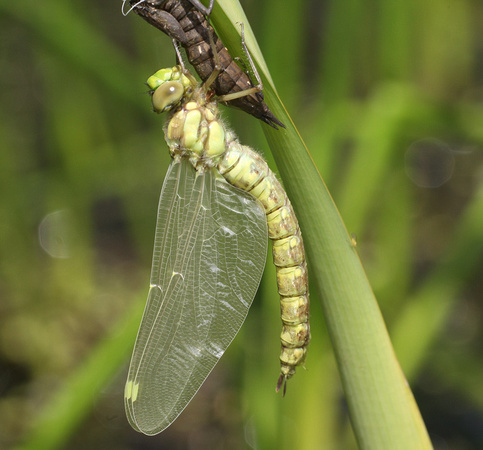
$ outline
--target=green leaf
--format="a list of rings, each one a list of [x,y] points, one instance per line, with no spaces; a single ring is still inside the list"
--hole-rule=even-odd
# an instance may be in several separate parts
[[[355,248],[336,207],[302,139],[270,82],[264,82],[264,92],[267,103],[277,117],[286,124],[286,129],[274,130],[262,125],[285,186],[296,211],[302,229],[308,257],[310,275],[320,299],[337,360],[339,370],[349,408],[352,425],[360,447],[371,449],[388,449],[431,448],[431,444],[419,411],[396,358],[378,305]],[[250,52],[259,65],[264,80],[271,80],[238,1],[219,0],[220,8],[215,9],[212,20],[221,38],[232,52],[236,54],[235,24],[242,20],[245,26],[245,38]],[[309,353],[307,365],[310,369],[310,359],[319,357]]]

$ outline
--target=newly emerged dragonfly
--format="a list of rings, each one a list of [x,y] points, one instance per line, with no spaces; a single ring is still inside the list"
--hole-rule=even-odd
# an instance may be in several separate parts
[[[214,0],[210,0],[210,6],[206,7],[197,0],[129,0],[132,10],[152,25],[164,32],[175,41],[181,44],[186,51],[188,59],[204,82],[218,69],[219,73],[211,86],[218,96],[223,96],[251,91],[250,94],[228,100],[227,104],[238,108],[254,116],[275,128],[285,126],[274,115],[264,101],[262,90],[262,84],[256,72],[253,72],[257,78],[258,86],[254,86],[248,75],[233,59],[227,49],[217,35],[207,19],[212,9]]]
[[[248,147],[241,145],[220,119],[217,103],[209,84],[216,74],[200,87],[189,72],[178,66],[161,70],[148,79],[155,112],[171,111],[165,129],[165,136],[173,159],[165,179],[160,198],[149,296],[134,348],[125,390],[125,407],[130,424],[138,431],[151,435],[161,432],[177,418],[196,393],[238,332],[247,314],[258,287],[265,263],[267,236],[272,240],[274,262],[277,269],[277,282],[281,300],[282,329],[281,372],[277,385],[277,392],[295,372],[296,366],[304,363],[310,335],[308,319],[309,311],[307,272],[302,237],[293,209],[282,186],[261,156]]]

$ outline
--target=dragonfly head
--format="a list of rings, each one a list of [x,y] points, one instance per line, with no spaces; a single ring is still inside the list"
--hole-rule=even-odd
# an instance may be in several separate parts
[[[158,113],[168,111],[179,105],[182,100],[189,98],[191,91],[192,93],[193,83],[191,79],[183,73],[179,65],[174,67],[160,70],[153,75],[147,80],[147,84],[151,90],[152,100],[154,111]]]

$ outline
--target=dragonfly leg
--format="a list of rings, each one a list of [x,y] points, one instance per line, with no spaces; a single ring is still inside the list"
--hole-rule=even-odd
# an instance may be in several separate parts
[[[173,46],[175,50],[176,56],[177,65],[180,65],[182,69],[183,72],[186,72],[187,70],[185,66],[183,58],[179,48],[179,42],[175,39],[173,37],[172,42]]]
[[[250,64],[251,70],[256,79],[256,80],[258,84],[254,87],[258,87],[262,92],[263,88],[263,84],[260,76],[257,70],[246,43],[244,33],[244,25],[241,21],[240,25],[241,29],[241,45],[246,57],[248,60]],[[250,75],[249,73],[246,74]]]
[[[263,100],[263,85],[260,77],[253,60],[246,44],[244,36],[244,24],[240,22],[241,30],[241,45],[244,53],[250,64],[251,71],[255,77],[258,84],[249,89],[248,89],[234,93],[223,95],[218,97],[219,101],[227,102],[238,98],[254,94],[260,93]],[[250,70],[247,70],[246,66],[244,61],[239,58],[234,58],[242,62],[245,69],[245,73],[249,76],[250,81],[252,85],[253,83],[250,76]]]
[[[186,67],[179,47],[179,43],[176,39],[172,38],[172,43],[175,50],[177,63],[181,68],[182,72],[185,76],[189,78],[193,85],[196,85],[197,81]]]
[[[219,55],[214,42],[213,33],[213,29],[210,25],[209,15],[206,18],[209,32],[208,32],[211,50],[212,50],[214,63],[214,68],[212,72],[209,76],[204,83],[205,88],[208,89],[214,83],[221,71],[222,71],[223,67],[220,60]]]
[[[229,94],[218,96],[218,100],[225,102],[254,94],[261,93],[263,86],[260,77],[249,52],[244,39],[244,28],[243,23],[240,23],[241,27],[241,44],[244,52],[251,66],[251,69],[257,79],[258,85],[248,89]],[[215,81],[220,73],[224,68],[220,60],[220,58],[214,42],[213,33],[213,29],[210,25],[209,15],[206,18],[208,25],[210,46],[212,50],[214,63],[214,67],[213,71],[203,85],[208,89]],[[250,77],[248,70],[246,74]],[[263,101],[263,94],[260,94],[262,99]]]
[[[211,14],[214,4],[214,0],[210,0],[209,6],[207,7],[204,5],[198,0],[189,0],[191,4],[203,14],[207,17]]]
[[[207,7],[198,0],[189,0],[190,3],[200,12],[205,16],[207,23],[208,32],[210,44],[212,51],[215,65],[213,71],[205,82],[204,85],[207,90],[215,81],[223,68],[220,61],[219,56],[214,43],[213,33],[213,29],[210,25],[210,17],[214,4],[214,0],[210,0],[209,6]]]

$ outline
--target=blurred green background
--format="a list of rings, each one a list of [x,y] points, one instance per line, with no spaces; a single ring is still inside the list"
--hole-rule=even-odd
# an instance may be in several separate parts
[[[169,158],[162,131],[164,117],[153,114],[143,81],[156,70],[175,63],[170,40],[135,15],[121,16],[121,1],[25,1],[0,3],[0,380],[0,448],[138,449],[355,448],[343,398],[318,299],[312,295],[312,340],[306,366],[290,381],[286,398],[276,395],[280,323],[274,270],[270,263],[244,328],[191,404],[169,429],[153,438],[132,431],[124,416],[123,391],[128,362],[147,293],[157,204]],[[398,356],[419,405],[436,449],[482,449],[483,445],[482,263],[483,229],[483,3],[478,0],[341,1],[299,0],[242,1],[279,93],[309,149],[354,239],[388,326]],[[226,109],[226,116],[242,142],[262,151],[275,169],[258,122],[242,112]]]

